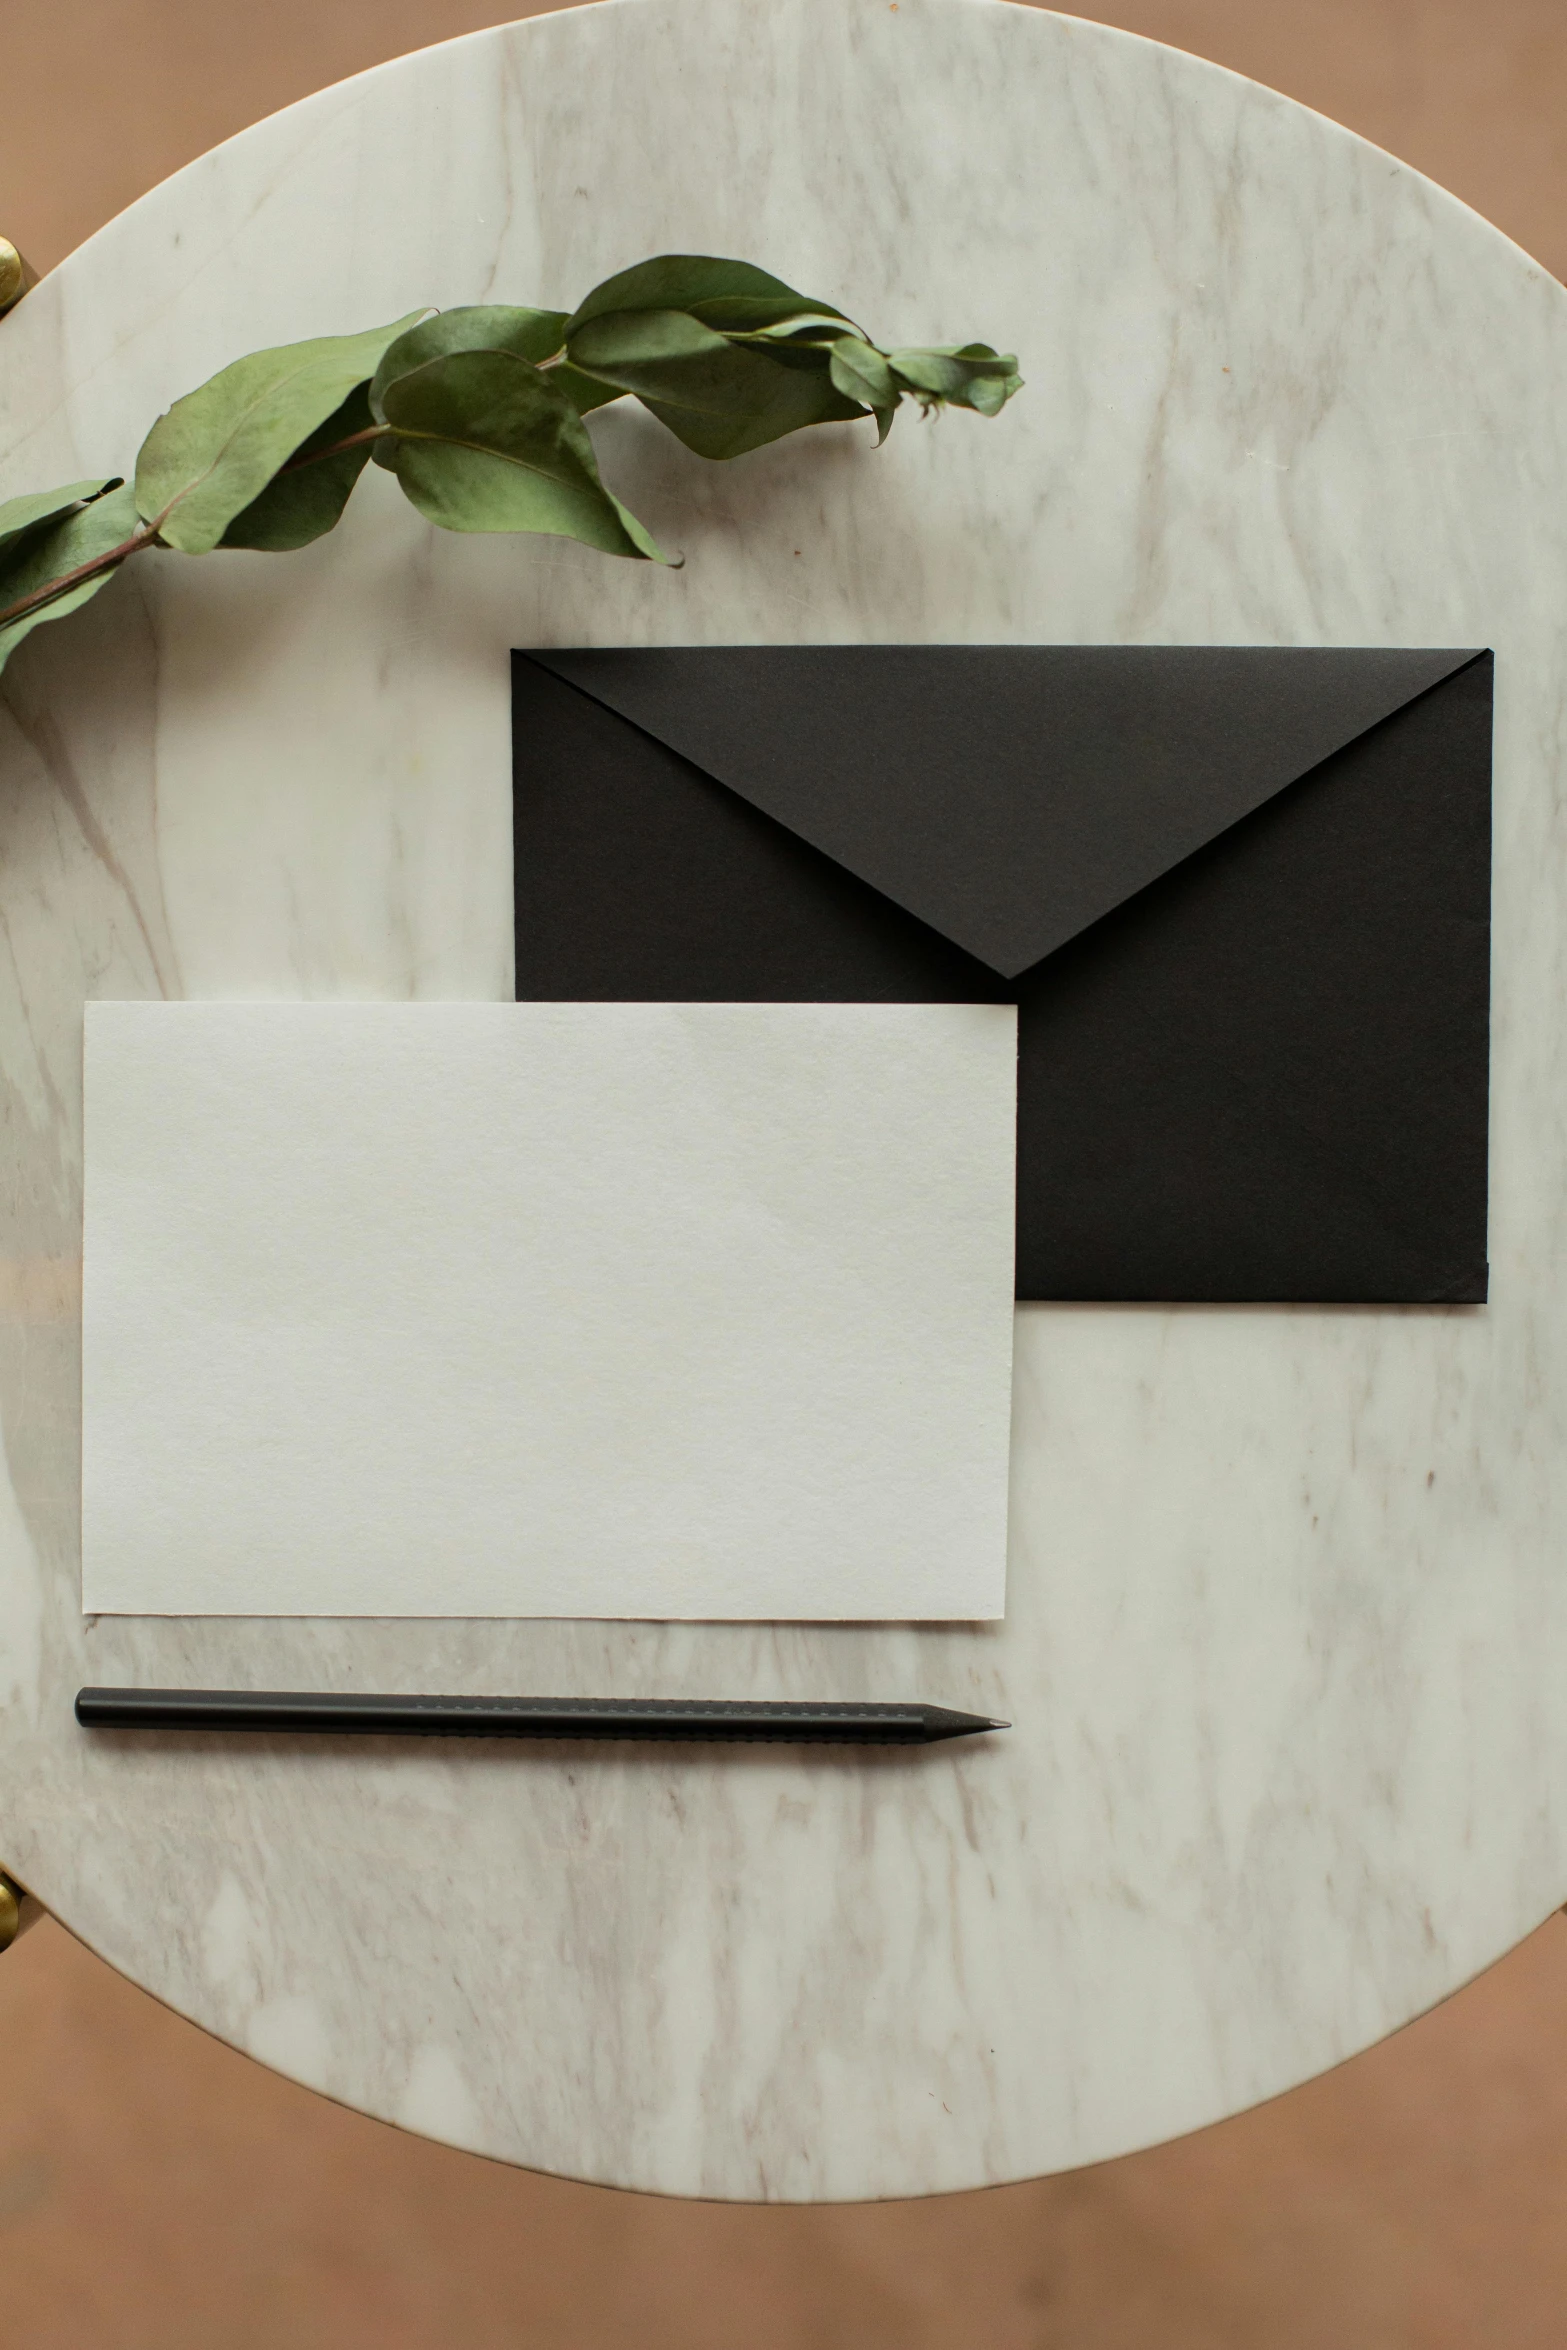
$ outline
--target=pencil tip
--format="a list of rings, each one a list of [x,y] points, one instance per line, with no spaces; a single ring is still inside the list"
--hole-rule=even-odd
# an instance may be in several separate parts
[[[938,1706],[925,1707],[927,1735],[935,1739],[953,1738],[1011,1728],[1008,1721]]]

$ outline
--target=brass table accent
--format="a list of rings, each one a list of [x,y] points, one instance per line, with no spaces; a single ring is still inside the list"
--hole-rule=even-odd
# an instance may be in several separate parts
[[[0,236],[0,315],[12,308],[37,281],[37,275],[14,245]]]
[[[27,1891],[8,1875],[0,1870],[0,1952],[4,1952],[43,1915],[41,1907]]]

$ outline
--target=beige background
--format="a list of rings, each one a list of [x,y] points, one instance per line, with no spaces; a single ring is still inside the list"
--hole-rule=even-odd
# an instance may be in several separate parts
[[[1065,2179],[932,2203],[811,2212],[674,2205],[528,2177],[398,2135],[290,2087],[166,2014],[46,1923],[0,1963],[0,2350],[326,2350],[419,2350],[457,2338],[470,2350],[935,2350],[1505,2350],[1556,2349],[1567,2326],[1567,1924],[1556,1920],[1461,1998],[1329,2078],[1197,2138]],[[483,0],[272,0],[265,9],[194,0],[0,0],[6,106],[0,149],[0,228],[45,268],[146,187],[245,123],[361,66],[496,19]],[[1082,12],[1173,42],[1263,79],[1363,132],[1457,190],[1560,274],[1567,269],[1567,5],[1549,0],[1141,0]]]

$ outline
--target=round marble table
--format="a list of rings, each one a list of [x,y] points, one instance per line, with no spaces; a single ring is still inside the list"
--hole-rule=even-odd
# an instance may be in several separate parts
[[[300,556],[150,560],[14,661],[0,706],[0,909],[4,920],[0,1856],[78,1935],[179,2010],[306,2084],[461,2146],[601,2182],[722,2197],[843,2198],[969,2187],[1091,2160],[1207,2122],[1330,2065],[1455,1988],[1567,1895],[1567,1048],[1561,767],[1567,583],[1567,293],[1496,232],[1404,166],[1299,107],[1195,60],[1090,24],[978,0],[624,0],[484,33],[394,64],[291,108],[184,171],[94,238],[0,327],[5,492],[125,465],[156,410],[244,349],[466,300],[569,301],[612,268],[665,248],[743,253],[911,343],[977,334],[1019,349],[1029,388],[1000,421],[820,431],[728,467],[703,467],[636,414],[599,420],[614,479],[686,568],[656,573],[541,540],[462,541],[427,531],[373,468],[342,531]],[[910,1629],[377,1621],[81,1620],[78,1559],[81,1003],[93,994],[510,995],[508,647],[755,639],[1490,644],[1498,649],[1492,1305],[1418,1312],[1027,1309],[1018,1314],[1013,1546],[1005,1627]],[[933,1756],[521,1751],[494,1745],[88,1740],[70,1718],[78,1682],[929,1696],[1014,1717],[1007,1737]]]

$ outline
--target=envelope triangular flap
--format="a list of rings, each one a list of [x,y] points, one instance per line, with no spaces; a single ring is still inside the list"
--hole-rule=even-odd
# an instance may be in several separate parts
[[[1475,658],[1471,650],[1208,647],[892,645],[548,650],[528,656],[715,778],[1006,978],[1019,975],[1351,742]]]

